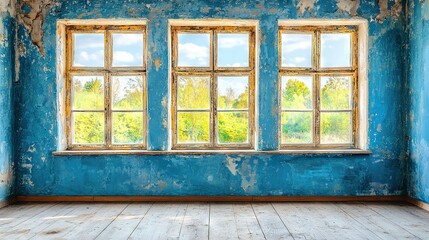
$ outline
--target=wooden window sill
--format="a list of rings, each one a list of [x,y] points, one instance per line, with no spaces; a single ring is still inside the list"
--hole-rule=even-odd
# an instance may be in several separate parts
[[[214,155],[224,155],[228,154],[247,155],[290,155],[294,154],[309,155],[339,155],[369,155],[373,153],[369,150],[353,149],[331,149],[309,150],[301,150],[289,150],[267,151],[245,150],[180,150],[158,151],[136,150],[71,150],[57,151],[53,152],[53,156],[74,156],[97,155],[197,155],[201,154]]]

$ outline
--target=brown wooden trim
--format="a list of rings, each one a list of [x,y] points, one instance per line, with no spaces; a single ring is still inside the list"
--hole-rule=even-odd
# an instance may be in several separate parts
[[[407,202],[416,206],[427,211],[429,211],[429,203],[424,202],[414,198],[410,197],[406,197],[406,200]]]
[[[17,198],[15,197],[11,197],[3,201],[0,201],[0,209],[7,206],[12,204],[16,202],[17,200]]]
[[[17,202],[388,202],[405,201],[405,196],[17,196]]]

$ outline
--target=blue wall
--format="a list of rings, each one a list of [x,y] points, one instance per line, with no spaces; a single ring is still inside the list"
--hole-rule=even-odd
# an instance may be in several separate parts
[[[409,111],[408,113],[410,134],[409,149],[410,154],[408,170],[408,194],[412,197],[429,203],[429,132],[428,128],[429,124],[429,1],[422,3],[417,0],[410,2],[410,40],[409,44],[410,48],[409,57],[410,64],[409,65],[408,90],[409,98]]]
[[[9,9],[3,2],[0,11],[0,202],[5,200],[14,194],[15,171],[13,157],[13,94],[12,87],[14,71],[14,25],[14,20],[9,13]]]
[[[17,155],[18,178],[17,195],[399,195],[404,194],[406,157],[404,92],[406,51],[402,48],[407,41],[404,16],[400,9],[395,12],[398,17],[380,15],[380,9],[376,1],[361,1],[356,11],[351,7],[360,1],[341,0],[335,1],[301,1],[296,0],[258,1],[234,1],[208,0],[204,1],[118,0],[73,0],[53,2],[46,1],[43,29],[43,50],[37,41],[41,35],[29,36],[28,31],[29,26],[20,25],[18,29],[19,59],[19,83],[15,88]],[[163,123],[168,117],[168,105],[162,104],[168,97],[168,19],[189,18],[208,18],[253,19],[259,20],[261,34],[259,80],[259,103],[258,150],[277,150],[278,98],[276,87],[278,82],[277,49],[277,20],[303,18],[349,18],[353,14],[369,20],[369,148],[374,154],[357,156],[343,155],[187,155],[67,156],[53,156],[52,152],[58,150],[57,97],[56,72],[56,20],[63,19],[118,18],[148,18],[148,83],[149,95],[148,150],[168,150],[168,129]],[[33,11],[23,6],[21,15]],[[160,61],[161,65],[156,69],[154,61]],[[389,9],[397,8],[390,0]]]

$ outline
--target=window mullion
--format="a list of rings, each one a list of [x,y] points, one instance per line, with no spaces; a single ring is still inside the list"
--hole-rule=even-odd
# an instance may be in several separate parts
[[[314,91],[313,95],[314,99],[314,118],[313,135],[314,139],[313,139],[315,146],[319,146],[320,144],[321,133],[320,129],[321,127],[320,104],[320,75],[316,73],[313,76],[314,85],[313,86]],[[313,48],[315,52],[314,51],[313,58],[313,67],[317,70],[319,70],[320,66],[320,54],[321,50],[320,41],[320,31],[316,30],[314,34]]]
[[[217,89],[217,75],[214,74],[214,69],[216,69],[217,65],[217,35],[214,29],[211,33],[211,67],[212,72],[211,75],[211,99],[210,97],[211,102],[210,107],[211,105],[211,115],[210,113],[211,119],[211,134],[210,139],[211,145],[212,147],[216,146],[218,141],[217,138],[217,130],[218,132],[217,120],[218,116],[217,115],[217,94],[218,96]]]
[[[112,122],[111,93],[111,74],[107,73],[105,76],[106,81],[105,86],[105,143],[108,149],[112,147]],[[111,31],[106,31],[105,34],[105,67],[108,71],[109,72],[111,70],[112,58],[112,36],[110,32]]]

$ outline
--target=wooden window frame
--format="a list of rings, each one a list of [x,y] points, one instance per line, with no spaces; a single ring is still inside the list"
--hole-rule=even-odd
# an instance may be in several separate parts
[[[194,149],[215,150],[224,150],[239,149],[252,150],[255,146],[255,73],[256,58],[255,54],[256,46],[256,27],[252,26],[171,26],[171,47],[172,55],[171,59],[172,99],[171,104],[172,150],[190,150]],[[177,80],[179,76],[188,76],[191,75],[202,75],[210,77],[210,118],[209,143],[178,143],[177,111]],[[217,67],[217,33],[249,33],[249,67]],[[178,67],[178,33],[210,33],[210,63],[209,67]],[[248,101],[249,105],[247,110],[217,110],[217,80],[218,76],[244,76],[248,77],[249,85]],[[245,112],[249,114],[248,122],[249,126],[248,131],[248,143],[241,144],[239,143],[228,143],[224,144],[218,143],[218,125],[217,121],[218,117],[217,112]]]
[[[145,25],[95,25],[69,25],[65,26],[66,50],[66,67],[65,76],[66,82],[65,86],[66,90],[65,97],[66,130],[67,146],[67,150],[145,150],[147,146],[147,86],[146,73],[147,63],[146,59],[147,51],[147,37]],[[99,75],[104,77],[104,110],[98,111],[104,113],[104,143],[100,144],[77,144],[73,143],[72,114],[74,112],[72,108],[72,77],[79,76],[95,76]],[[104,67],[79,67],[73,66],[73,33],[104,33]],[[142,101],[143,105],[141,110],[113,110],[112,105],[111,78],[118,75],[121,76],[141,76],[143,85],[143,97]],[[112,33],[139,33],[143,34],[143,67],[112,67],[113,57],[113,42]],[[138,144],[113,144],[113,124],[112,120],[114,112],[141,112],[143,116],[143,142]],[[95,110],[89,110],[87,112],[98,112]],[[80,110],[78,112],[86,112]]]
[[[326,26],[280,26],[278,32],[278,41],[279,53],[278,57],[279,67],[279,82],[278,86],[279,98],[279,122],[278,126],[280,147],[281,150],[292,149],[355,149],[359,147],[359,85],[358,81],[359,67],[359,45],[358,26],[352,25],[328,25]],[[312,93],[313,102],[312,117],[312,130],[313,142],[308,144],[302,144],[282,143],[281,121],[283,112],[298,112],[296,111],[282,109],[282,100],[281,96],[282,88],[282,77],[287,76],[295,76],[311,76],[313,80],[312,82],[313,86]],[[331,75],[350,76],[352,79],[352,93],[351,91],[352,105],[350,110],[321,110],[320,105],[320,77]],[[351,33],[351,67],[329,68],[323,68],[320,66],[321,54],[321,33]],[[290,67],[282,67],[282,33],[310,33],[313,35],[312,40],[312,66],[308,68]],[[351,123],[351,143],[320,143],[321,116],[321,112],[349,112],[352,114]]]

